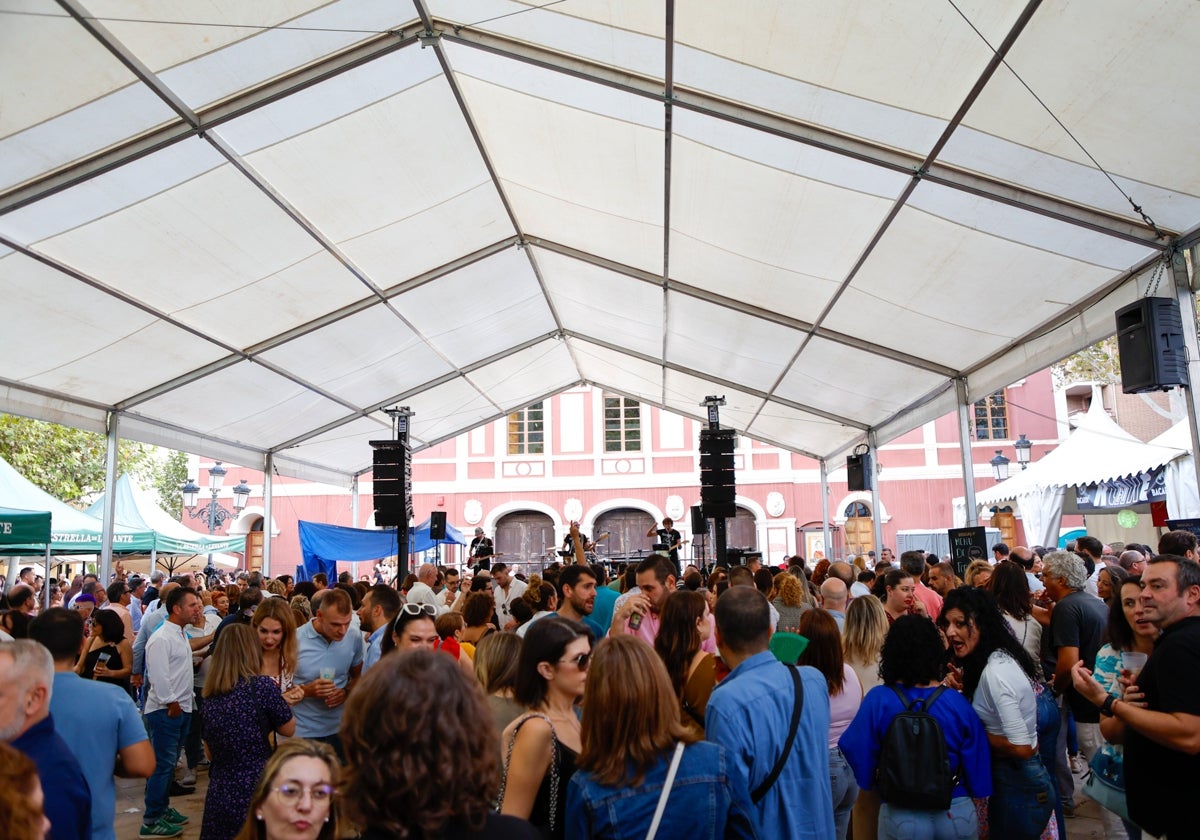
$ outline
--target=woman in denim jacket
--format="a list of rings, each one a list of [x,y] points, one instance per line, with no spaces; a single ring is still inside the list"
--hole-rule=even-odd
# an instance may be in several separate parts
[[[566,838],[647,838],[678,744],[682,752],[658,830],[658,837],[685,837],[690,840],[755,837],[747,782],[736,763],[729,760],[723,746],[698,740],[681,725],[679,704],[663,663],[647,644],[632,635],[605,638],[595,649],[583,709],[582,748],[578,770],[568,786]]]

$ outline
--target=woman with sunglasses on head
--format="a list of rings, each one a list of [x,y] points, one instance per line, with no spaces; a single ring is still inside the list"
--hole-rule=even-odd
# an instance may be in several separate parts
[[[506,727],[501,740],[505,753],[504,779],[499,799],[501,812],[528,820],[548,837],[563,838],[567,784],[574,771],[582,745],[580,720],[575,704],[584,693],[592,643],[592,632],[583,624],[559,617],[549,617],[534,623],[524,638],[515,687],[515,699],[530,711]]]
[[[601,640],[592,659],[590,686],[583,703],[582,749],[578,770],[569,783],[566,834],[567,839],[648,837],[658,806],[665,796],[658,837],[755,838],[748,784],[739,763],[731,760],[723,747],[702,740],[681,725],[678,700],[663,663],[642,640],[625,634]],[[668,603],[683,593],[671,594]]]
[[[342,836],[336,794],[341,768],[333,749],[325,743],[302,739],[292,739],[282,744],[270,757],[249,799],[248,816],[234,840],[339,840]]]
[[[431,604],[405,603],[400,609],[389,633],[385,633],[381,641],[381,657],[395,650],[436,649],[439,639],[435,623],[437,608]]]
[[[541,835],[524,820],[492,812],[491,805],[499,785],[499,756],[484,697],[473,679],[467,678],[448,655],[420,648],[387,655],[362,678],[350,698],[340,731],[347,761],[344,798],[349,817],[362,828],[361,840],[432,840],[436,838],[492,838],[496,840],[535,840]]]
[[[249,793],[263,771],[272,748],[269,737],[273,731],[288,737],[295,733],[295,720],[275,681],[262,675],[262,648],[256,631],[246,624],[230,624],[224,630],[215,647],[202,694],[203,701],[200,707],[204,737],[212,756],[200,840],[228,840],[237,833],[251,804]]]

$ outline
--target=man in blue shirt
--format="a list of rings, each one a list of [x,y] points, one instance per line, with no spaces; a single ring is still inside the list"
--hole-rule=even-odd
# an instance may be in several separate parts
[[[29,627],[30,638],[45,646],[53,657],[55,671],[50,709],[58,732],[80,764],[92,795],[91,822],[93,840],[116,840],[114,775],[129,778],[149,778],[155,767],[155,756],[137,708],[130,696],[117,685],[80,678],[73,670],[83,633],[83,620],[78,612],[60,608],[51,608],[34,620]]]
[[[358,613],[362,630],[368,634],[362,669],[364,673],[380,659],[381,647],[383,636],[388,632],[400,609],[401,603],[399,592],[386,584],[376,584],[365,594]]]
[[[293,709],[296,722],[296,736],[329,743],[341,756],[341,746],[338,733],[347,696],[362,669],[364,641],[361,633],[349,633],[353,615],[351,600],[345,591],[333,587],[323,593],[315,618],[297,629],[298,659],[293,684],[303,687],[305,696]]]
[[[56,840],[91,840],[91,794],[79,762],[56,731],[50,708],[54,674],[52,656],[43,646],[27,638],[14,641],[0,643],[0,742],[6,742],[29,757],[36,764],[44,795],[44,810],[51,823],[51,836]]]
[[[788,670],[768,649],[771,632],[769,606],[764,596],[753,587],[732,587],[718,598],[715,609],[717,647],[731,674],[715,688],[706,708],[706,738],[725,747],[734,761],[741,764],[752,792],[765,781],[783,753],[796,700],[794,682]],[[827,681],[816,668],[799,667],[803,693],[803,706],[795,738],[778,777],[753,808],[759,836],[790,840],[823,840],[835,834],[828,754],[830,718]]]

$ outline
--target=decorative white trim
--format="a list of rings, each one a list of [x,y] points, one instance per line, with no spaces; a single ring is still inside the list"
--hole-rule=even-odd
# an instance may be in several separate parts
[[[873,518],[878,516],[880,523],[888,523],[891,519],[881,498],[878,511],[873,510],[873,501],[871,491],[856,491],[846,494],[832,510],[831,518],[834,524],[844,525],[847,519],[844,514],[846,507],[852,503],[859,502],[865,504],[867,508],[872,510]]]
[[[227,533],[231,535],[245,535],[250,533],[257,521],[265,519],[265,509],[261,506],[247,506],[229,525]],[[280,532],[273,516],[272,518],[270,532],[272,538],[278,537]]]

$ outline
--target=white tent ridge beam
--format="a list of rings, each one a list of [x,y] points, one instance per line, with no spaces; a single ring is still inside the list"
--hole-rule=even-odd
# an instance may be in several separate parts
[[[773,396],[742,383],[733,382],[717,376],[710,372],[702,371],[635,351],[627,347],[618,346],[604,339],[567,329],[564,333],[568,338],[574,338],[664,369],[707,381],[713,384],[736,390],[765,401],[771,402],[813,415],[839,425],[865,432],[871,427],[862,422],[778,396]],[[666,409],[675,412],[675,408]]]
[[[196,113],[197,124],[192,124],[183,119],[148,131],[41,175],[0,193],[0,214],[22,207],[115,169],[186,139],[199,136],[205,131],[232,120],[417,42],[415,33],[405,36],[410,23],[344,50],[238,93]],[[106,48],[113,48],[102,40]]]
[[[917,155],[886,147],[743,104],[735,103],[698,90],[675,84],[671,101],[672,106],[749,128],[893,171],[927,178],[940,185],[965,192],[1123,240],[1160,249],[1167,247],[1152,228],[1141,222],[1034,191],[947,164],[936,164]],[[665,94],[663,81],[570,56],[532,44],[520,42],[495,33],[464,29],[442,32],[445,40],[661,102]]]
[[[669,357],[669,342],[670,330],[665,328],[670,322],[670,261],[671,213],[673,128],[674,67],[675,32],[674,27],[674,0],[667,0],[664,4],[665,19],[664,26],[664,82],[663,86],[664,116],[663,203],[663,266],[660,281],[662,289],[662,322],[664,326],[661,344],[661,356],[664,363]],[[667,402],[667,384],[665,369],[661,379],[660,401],[664,406]]]
[[[350,415],[330,422],[319,428],[268,448],[268,451],[279,452],[294,446],[363,417],[371,417],[386,406],[403,402],[459,378],[471,384],[469,377],[471,373],[549,340],[563,336],[563,331],[556,331],[548,334],[541,334],[504,350],[446,373],[435,379],[356,411]],[[476,388],[487,401],[502,412],[500,416],[510,413],[512,409],[505,411],[486,394]]]
[[[562,331],[563,325],[560,316],[548,292],[544,277],[536,260],[528,248],[524,248],[525,233],[498,174],[479,129],[463,95],[460,85],[438,36],[432,45],[444,77],[466,126],[474,142],[481,161],[487,172],[497,196],[519,239],[544,301],[548,308],[557,330]],[[414,5],[432,35],[432,20],[425,9],[422,0],[414,0]],[[568,348],[571,360],[578,374],[579,366],[573,352]]]
[[[235,351],[230,355],[121,401],[115,407],[121,410],[127,410],[243,360],[254,360],[259,355],[380,303],[376,297],[366,297],[336,311],[267,339],[242,351]],[[513,236],[425,272],[388,289],[384,294],[388,299],[392,298],[514,246],[518,240]]]
[[[814,332],[817,337],[860,350],[949,378],[959,375],[958,371],[933,362],[824,327],[816,327],[810,322],[790,317],[676,280],[670,280],[669,290],[802,332]],[[584,262],[642,282],[657,285],[662,281],[655,275],[548,239],[532,238],[528,242],[546,250]]]

